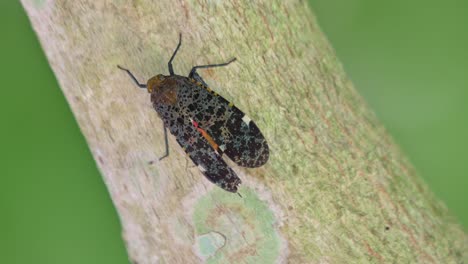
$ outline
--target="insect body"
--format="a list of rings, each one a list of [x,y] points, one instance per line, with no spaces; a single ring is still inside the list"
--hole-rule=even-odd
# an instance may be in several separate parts
[[[130,71],[119,66],[118,67],[126,72],[140,88],[146,88],[151,95],[151,102],[164,123],[166,153],[161,159],[168,156],[169,152],[167,137],[167,128],[176,137],[177,141],[204,175],[211,181],[227,191],[235,193],[241,181],[235,173],[225,162],[221,157],[225,154],[239,166],[252,168],[261,166],[267,162],[269,155],[269,149],[265,139],[256,125],[241,111],[231,103],[210,89],[200,76],[196,73],[196,69],[225,66],[236,60],[233,59],[226,63],[197,66],[193,67],[188,77],[173,74],[172,62],[181,44],[181,35],[178,45],[168,63],[170,76],[159,74],[148,80],[146,84],[140,84]]]

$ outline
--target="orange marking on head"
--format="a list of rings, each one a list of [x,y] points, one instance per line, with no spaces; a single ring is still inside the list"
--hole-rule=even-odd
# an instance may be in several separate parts
[[[177,97],[178,99],[177,90],[177,82],[174,78],[170,78],[170,76],[165,76],[161,74],[157,74],[159,75],[155,76],[148,80],[147,85],[148,92],[152,94],[152,100],[169,105],[173,105],[177,103]]]
[[[147,83],[147,89],[149,93],[151,93],[155,90],[159,89],[161,85],[163,80],[164,80],[164,76],[160,74],[157,75],[149,79]]]

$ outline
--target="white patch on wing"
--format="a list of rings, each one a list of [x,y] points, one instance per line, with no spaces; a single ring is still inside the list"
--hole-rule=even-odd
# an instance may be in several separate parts
[[[248,124],[252,121],[251,120],[247,115],[244,115],[243,119],[242,117],[243,123],[244,121],[247,125]]]
[[[206,170],[202,165],[198,165],[198,167],[201,172],[205,172]]]
[[[224,144],[222,145],[221,146],[220,144],[219,149],[224,152],[226,148],[226,145]]]

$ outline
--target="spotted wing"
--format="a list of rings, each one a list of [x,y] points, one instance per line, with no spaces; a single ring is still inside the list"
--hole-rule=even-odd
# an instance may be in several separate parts
[[[180,119],[176,120],[177,124],[173,123],[173,127],[170,129],[172,134],[176,136],[177,141],[204,175],[212,182],[227,191],[237,193],[238,185],[242,182],[235,173],[224,161],[207,140],[191,123],[189,119]]]
[[[214,140],[218,146],[218,153],[223,153],[240,166],[253,168],[261,166],[266,163],[269,157],[269,147],[264,137],[255,123],[239,109],[231,103],[211,90],[199,75],[195,73],[192,77],[198,82],[197,87],[202,88],[197,92],[201,94],[193,101],[192,109],[195,109],[194,119],[198,122],[199,126],[207,132]]]

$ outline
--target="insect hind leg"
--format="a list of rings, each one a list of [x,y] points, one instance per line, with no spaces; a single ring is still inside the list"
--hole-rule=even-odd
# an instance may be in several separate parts
[[[202,68],[208,68],[219,67],[226,66],[235,61],[236,61],[236,58],[234,58],[229,61],[224,63],[217,64],[213,64],[203,65],[194,66],[191,70],[188,77],[190,78],[194,78],[195,73],[198,77],[200,75],[196,74],[196,70]]]
[[[171,76],[175,74],[174,73],[173,69],[172,62],[179,49],[181,45],[182,37],[182,35],[183,34],[179,33],[179,41],[177,46],[168,63],[168,69]]]

